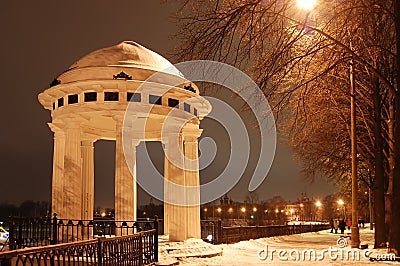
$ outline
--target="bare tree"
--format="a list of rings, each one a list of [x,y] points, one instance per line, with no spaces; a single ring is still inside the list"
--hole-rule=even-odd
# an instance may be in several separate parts
[[[375,247],[385,244],[384,231],[384,209],[390,207],[390,245],[397,254],[400,248],[400,123],[393,123],[400,120],[400,93],[398,87],[399,68],[400,42],[400,9],[398,1],[350,1],[340,0],[332,1],[322,0],[312,13],[299,10],[295,1],[257,0],[213,0],[183,1],[180,17],[181,32],[178,36],[182,41],[178,56],[186,59],[205,58],[227,62],[248,71],[255,79],[266,96],[270,99],[277,114],[285,115],[285,128],[291,127],[289,139],[304,165],[305,173],[312,178],[319,170],[332,178],[347,178],[349,170],[349,120],[348,65],[350,58],[356,62],[357,108],[360,118],[358,122],[360,163],[374,175],[365,182],[373,188],[377,223]],[[388,176],[389,190],[392,204],[384,204],[384,192],[385,176]],[[290,108],[290,114],[281,111]],[[391,115],[395,119],[384,119]]]

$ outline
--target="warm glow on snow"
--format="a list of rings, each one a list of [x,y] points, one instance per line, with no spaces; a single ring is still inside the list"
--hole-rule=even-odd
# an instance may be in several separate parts
[[[297,3],[300,8],[307,10],[312,10],[314,7],[316,3],[316,1],[314,0],[297,0]]]

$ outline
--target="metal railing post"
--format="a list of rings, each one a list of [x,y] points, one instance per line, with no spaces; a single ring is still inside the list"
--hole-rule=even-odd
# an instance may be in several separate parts
[[[58,243],[58,225],[57,214],[55,213],[53,214],[52,225],[52,236],[50,244],[54,244],[53,245]]]
[[[102,242],[100,237],[98,238],[97,247],[97,264],[98,266],[102,266]]]
[[[22,233],[23,226],[21,220],[20,221],[18,225],[18,234],[16,244],[16,245],[20,250],[23,246]]]
[[[220,220],[218,220],[218,224],[217,228],[219,229],[217,229],[218,235],[218,239],[217,243],[219,244],[223,243],[223,239],[221,238],[223,238],[222,225],[222,221]]]
[[[143,238],[142,240],[143,236],[143,234],[141,231],[139,234],[139,265],[143,265]]]
[[[10,216],[10,226],[9,230],[10,228],[9,237],[9,248],[10,250],[14,250],[15,248],[15,224],[14,217],[12,216]]]
[[[155,231],[154,238],[153,244],[154,242],[154,258],[155,262],[158,262],[158,227],[159,229],[158,222],[159,222],[158,217],[159,216],[155,215],[154,220],[154,227]]]

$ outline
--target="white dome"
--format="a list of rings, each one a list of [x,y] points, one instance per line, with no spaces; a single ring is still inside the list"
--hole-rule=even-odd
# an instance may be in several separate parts
[[[68,70],[90,67],[108,67],[112,66],[117,67],[129,67],[145,69],[166,73],[183,77],[182,73],[165,58],[154,52],[133,41],[125,41],[113,46],[99,49],[83,57],[73,64]]]

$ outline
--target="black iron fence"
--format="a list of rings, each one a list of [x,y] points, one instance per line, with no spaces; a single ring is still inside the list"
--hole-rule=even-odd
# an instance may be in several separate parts
[[[159,226],[160,221],[156,218],[152,220],[123,221],[105,220],[74,220],[58,219],[56,214],[52,217],[39,217],[35,218],[15,217],[10,217],[9,242],[8,250],[13,250],[28,247],[35,247],[86,240],[89,240],[99,236],[118,236],[131,235],[140,232],[156,229],[158,235],[161,227],[161,234],[163,226]]]
[[[206,220],[201,222],[201,227],[202,239],[210,242],[214,244],[229,243],[233,243],[246,240],[267,237],[276,236],[297,234],[309,232],[314,232],[324,230],[329,228],[329,224],[311,224],[289,225],[281,225],[259,226],[244,226],[226,227],[222,226],[221,220],[215,221],[210,221]]]
[[[158,238],[157,229],[153,229],[146,231],[131,235],[108,238],[104,237],[97,237],[97,239],[87,240],[69,243],[53,245],[42,247],[29,248],[18,250],[0,253],[0,266],[9,266],[13,265],[18,266],[49,265],[146,265],[152,264],[158,261]]]

